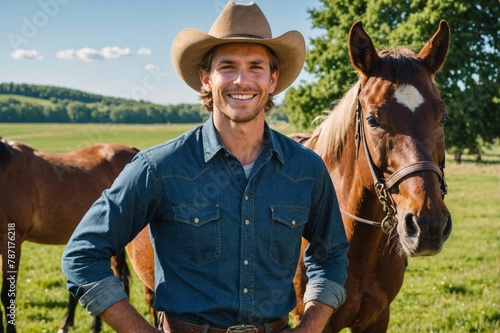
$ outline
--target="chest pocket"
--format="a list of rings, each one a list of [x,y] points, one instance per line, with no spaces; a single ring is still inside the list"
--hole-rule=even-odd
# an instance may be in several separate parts
[[[269,258],[277,265],[281,267],[288,266],[297,261],[300,251],[301,239],[304,227],[308,220],[309,214],[309,207],[293,206],[271,206],[272,220],[270,242]]]
[[[220,216],[220,211],[218,205],[181,205],[174,208],[174,219],[177,223],[178,239],[181,258],[186,261],[195,266],[200,267],[220,259],[221,255],[221,239]]]

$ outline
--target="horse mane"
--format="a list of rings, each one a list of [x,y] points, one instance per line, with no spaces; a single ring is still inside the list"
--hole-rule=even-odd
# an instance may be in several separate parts
[[[313,132],[310,140],[312,149],[322,157],[326,163],[333,163],[339,159],[345,144],[347,131],[353,124],[355,120],[355,113],[357,106],[357,99],[361,82],[359,79],[344,95],[341,99],[334,103],[334,108],[315,118],[313,122],[320,122]],[[415,79],[417,73],[424,72],[428,72],[422,60],[408,47],[399,46],[391,50],[384,50],[379,52],[379,63],[370,74],[371,77],[377,77],[391,82],[397,86],[406,84]]]
[[[9,159],[13,154],[13,150],[5,140],[0,138],[0,163],[3,163]]]
[[[397,86],[400,86],[409,83],[412,79],[414,80],[418,73],[426,72],[430,74],[430,73],[426,68],[425,64],[422,59],[419,58],[417,54],[407,47],[399,46],[393,49],[380,51],[379,54],[381,64],[377,66],[371,76],[375,76],[391,82]]]
[[[314,143],[314,147],[310,147],[323,158],[326,163],[332,163],[339,158],[345,143],[346,135],[348,129],[352,124],[355,119],[355,112],[357,105],[357,98],[359,89],[360,81],[359,81],[349,89],[340,100],[336,102],[334,107],[331,111],[327,111],[326,114],[316,117],[314,121],[320,123],[313,132],[310,141]]]

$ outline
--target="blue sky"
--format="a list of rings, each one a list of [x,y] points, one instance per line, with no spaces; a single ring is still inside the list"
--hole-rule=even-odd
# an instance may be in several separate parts
[[[183,0],[179,1],[155,0],[138,1],[124,0],[0,0],[0,82],[28,83],[61,86],[109,96],[141,99],[162,104],[197,103],[197,93],[186,85],[178,76],[171,64],[170,55],[171,44],[176,34],[184,28],[196,28],[207,32],[226,4],[226,0]],[[256,1],[270,22],[275,37],[291,30],[297,30],[303,33],[308,45],[310,37],[317,36],[322,31],[312,30],[307,9],[319,7],[319,0],[291,1],[287,0]],[[303,72],[298,80],[307,80],[307,74]],[[284,92],[277,96],[278,103],[283,97]],[[247,3],[250,1],[235,1],[239,3]]]

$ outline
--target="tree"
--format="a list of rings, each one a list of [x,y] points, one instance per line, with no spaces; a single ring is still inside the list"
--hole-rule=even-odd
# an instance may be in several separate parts
[[[79,102],[70,102],[67,107],[67,111],[68,117],[71,122],[78,123],[86,123],[90,121],[91,119],[91,111],[87,106],[86,104]]]
[[[347,45],[348,33],[351,26],[356,20],[362,20],[365,28],[379,48],[388,48],[398,45],[406,45],[418,52],[437,29],[440,19],[446,19],[451,29],[451,42],[449,54],[444,67],[436,79],[442,96],[448,107],[451,120],[447,124],[445,128],[448,149],[455,151],[457,159],[464,150],[480,155],[482,146],[492,143],[500,137],[500,90],[499,85],[500,63],[500,8],[497,1],[481,0],[474,1],[460,0],[451,1],[429,0],[406,0],[402,1],[378,0],[354,0],[347,2],[339,0],[321,0],[321,8],[310,9],[309,14],[314,28],[323,29],[324,33],[310,41],[311,46],[307,56],[305,70],[313,75],[313,83],[302,82],[299,87],[289,89],[285,97],[290,119],[298,130],[310,129],[312,120],[330,107],[332,102],[338,99],[358,79],[349,64]]]

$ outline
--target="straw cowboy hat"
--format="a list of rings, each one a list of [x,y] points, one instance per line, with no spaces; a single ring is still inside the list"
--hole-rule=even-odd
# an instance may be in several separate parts
[[[262,44],[273,50],[277,57],[280,69],[280,74],[274,94],[277,94],[290,86],[300,73],[304,64],[306,48],[304,39],[299,31],[290,31],[273,39],[270,26],[266,18],[258,6],[252,2],[246,5],[229,2],[212,26],[208,33],[195,29],[186,29],[181,31],[174,40],[172,46],[172,59],[175,69],[181,78],[194,90],[200,91],[201,85],[199,70],[204,56],[214,47],[222,44],[242,42]]]

